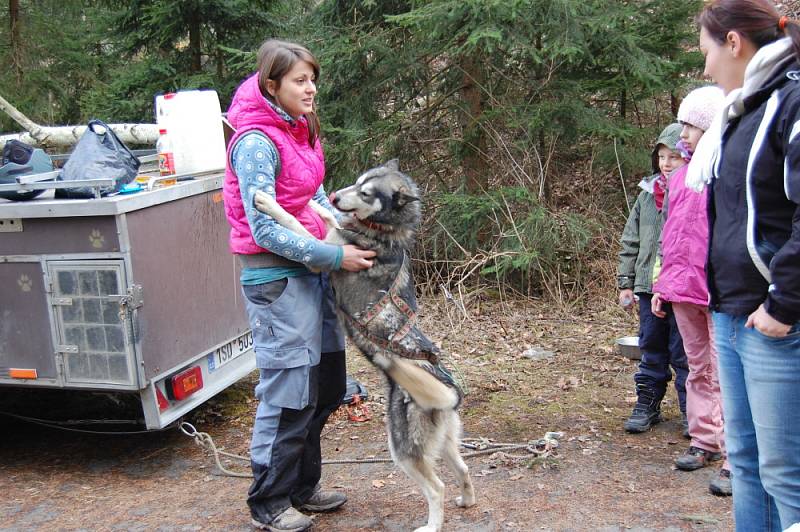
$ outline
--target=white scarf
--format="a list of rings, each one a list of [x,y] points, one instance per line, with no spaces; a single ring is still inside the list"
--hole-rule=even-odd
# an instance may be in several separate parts
[[[764,83],[773,77],[777,69],[781,68],[786,58],[793,54],[791,38],[785,37],[761,47],[747,65],[745,72],[743,86],[730,92],[727,96],[722,109],[714,118],[709,128],[699,140],[688,168],[685,182],[688,187],[698,192],[702,192],[706,184],[710,183],[718,160],[722,134],[728,122],[732,119],[741,115],[744,111],[744,100],[762,87]]]

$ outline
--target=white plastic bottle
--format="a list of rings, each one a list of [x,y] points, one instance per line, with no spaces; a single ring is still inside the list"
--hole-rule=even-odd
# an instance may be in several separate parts
[[[158,156],[159,173],[163,176],[175,174],[175,169],[174,154],[171,140],[166,129],[159,129],[159,138],[156,144],[156,148]]]

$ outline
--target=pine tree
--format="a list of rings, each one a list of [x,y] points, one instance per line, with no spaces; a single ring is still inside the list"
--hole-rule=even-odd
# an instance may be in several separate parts
[[[199,88],[215,89],[224,104],[246,70],[253,70],[254,62],[236,63],[241,69],[230,72],[225,60],[238,49],[251,49],[254,43],[266,37],[276,25],[270,17],[270,7],[277,2],[266,0],[135,0],[117,13],[109,23],[109,41],[108,53],[117,59],[104,85],[86,94],[83,100],[85,111],[102,116],[113,115],[118,121],[153,121],[153,95],[176,90]],[[107,1],[109,7],[119,3]]]
[[[35,2],[23,0],[10,0],[8,10],[0,13],[2,25],[9,28],[9,32],[0,32],[0,60],[6,72],[14,73],[0,78],[0,92],[16,107],[34,121],[51,125],[83,122],[80,106],[81,97],[97,83],[101,60],[98,41],[103,18],[107,13],[94,2],[79,3],[42,0]],[[20,128],[4,114],[0,119],[0,131],[16,131]]]
[[[324,63],[321,109],[335,146],[336,163],[362,162],[381,153],[406,154],[428,166],[431,174],[454,174],[444,166],[458,164],[462,168],[463,181],[449,184],[473,192],[490,189],[511,168],[516,181],[547,195],[549,166],[555,151],[563,154],[586,139],[629,138],[641,124],[630,124],[640,105],[658,94],[669,94],[681,87],[683,74],[697,61],[697,55],[686,51],[687,38],[695,39],[689,18],[698,10],[698,2],[679,0],[622,0],[616,3],[596,0],[419,0],[411,2],[322,1],[316,12],[316,26],[324,28],[319,44]]]

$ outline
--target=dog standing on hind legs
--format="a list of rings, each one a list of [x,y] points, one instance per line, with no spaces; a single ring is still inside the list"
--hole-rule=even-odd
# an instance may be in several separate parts
[[[387,395],[386,422],[390,453],[395,463],[419,485],[428,503],[428,523],[414,532],[436,532],[441,530],[444,517],[444,485],[435,472],[435,463],[441,457],[453,472],[461,492],[455,501],[460,508],[475,505],[474,490],[467,467],[459,452],[461,422],[457,412],[461,399],[461,393],[451,376],[439,363],[439,350],[416,326],[416,299],[409,254],[415,240],[421,214],[418,190],[414,182],[399,170],[397,160],[392,160],[361,175],[354,185],[335,192],[332,203],[345,214],[341,228],[329,212],[312,202],[312,206],[331,227],[325,241],[340,245],[351,244],[377,252],[372,267],[358,272],[336,271],[330,273],[338,311],[348,335],[356,346],[386,377]],[[255,206],[304,238],[314,238],[267,193],[256,192]]]

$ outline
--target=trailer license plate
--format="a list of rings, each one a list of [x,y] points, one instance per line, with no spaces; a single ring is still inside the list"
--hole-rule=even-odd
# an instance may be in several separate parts
[[[209,371],[213,372],[228,363],[235,359],[253,347],[253,339],[252,330],[248,332],[231,341],[217,349],[213,352],[207,355]]]

